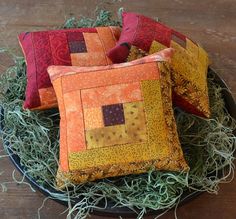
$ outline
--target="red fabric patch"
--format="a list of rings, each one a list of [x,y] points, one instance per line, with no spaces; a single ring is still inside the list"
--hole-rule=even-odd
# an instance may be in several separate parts
[[[45,73],[45,69],[46,70],[48,66],[53,65],[52,53],[51,52],[49,36],[48,32],[40,32],[36,33],[32,33],[33,45],[35,57],[36,62],[34,63],[36,64],[37,78],[38,89],[41,88],[45,88],[51,86],[49,75]]]
[[[68,32],[67,35],[68,42],[80,41],[84,41],[84,37],[82,32]]]
[[[130,51],[130,47],[129,45],[124,43],[125,44],[118,45],[112,49],[110,50],[109,54],[109,58],[112,60],[116,60],[116,63],[120,63],[125,62],[127,57],[128,57]]]
[[[119,41],[118,40],[117,44],[128,43],[132,45],[134,41],[136,31],[138,27],[139,15],[138,15],[134,13],[129,13],[123,12],[122,17],[123,21],[123,25],[122,32],[120,36]],[[128,17],[127,15],[128,13]]]
[[[186,36],[172,29],[171,31],[172,35],[174,35],[181,39],[181,40],[186,41]]]
[[[66,33],[50,32],[52,33],[49,33],[50,43],[52,55],[54,65],[71,65],[70,53],[67,41],[67,35]]]
[[[80,28],[78,32],[78,28],[77,30],[68,30],[66,34],[67,34],[68,42],[79,41],[84,41],[83,33],[97,33],[97,30],[94,28]]]
[[[32,63],[32,65],[28,66],[27,64],[27,81],[31,81],[33,83],[31,83],[28,85],[27,85],[25,94],[26,98],[25,102],[24,103],[24,108],[34,107],[39,105],[40,103],[39,94],[37,85],[36,72],[36,66],[34,56],[34,50],[30,49],[33,47],[32,36],[30,33],[24,33],[19,36],[19,40],[22,42],[21,45],[21,46],[25,48],[26,51],[28,51],[28,55],[26,57],[26,62],[28,63]]]
[[[155,35],[154,40],[155,40],[164,45],[168,47],[170,46],[171,37],[172,29],[169,28],[165,26],[165,25],[158,22],[156,22],[155,27]]]
[[[157,22],[149,18],[142,16],[138,16],[138,23],[135,36],[133,39],[133,45],[134,45],[145,51],[148,51],[154,38],[155,38],[156,32],[155,27],[156,23]],[[125,17],[124,18],[125,20]]]
[[[186,112],[202,117],[206,117],[203,113],[197,110],[196,107],[195,107],[187,101],[182,97],[177,94],[173,91],[172,94],[173,105],[176,106],[182,106],[180,107],[186,111]]]
[[[184,41],[185,41],[186,37],[182,34],[152,19],[139,14],[131,13],[124,12],[122,15],[123,19],[123,27],[121,35],[116,47],[115,47],[109,51],[108,56],[114,64],[115,63],[125,62],[127,58],[129,53],[126,51],[124,54],[124,48],[120,46],[121,44],[128,43],[129,45],[133,45],[147,52],[148,52],[151,45],[154,40],[155,40],[164,45],[168,47],[170,46],[171,39],[173,34],[177,37]]]

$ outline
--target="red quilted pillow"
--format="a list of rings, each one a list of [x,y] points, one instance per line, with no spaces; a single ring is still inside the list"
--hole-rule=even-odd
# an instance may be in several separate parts
[[[115,46],[120,34],[120,27],[98,27],[96,28],[85,28],[65,30],[42,31],[36,32],[24,32],[19,35],[19,41],[25,56],[27,65],[27,82],[26,95],[24,104],[24,108],[35,109],[45,109],[55,107],[57,106],[57,101],[47,70],[50,65],[87,66],[98,66],[112,64],[111,60],[105,55],[111,48]]]
[[[210,116],[207,82],[207,73],[209,62],[207,54],[203,48],[182,34],[150,18],[138,14],[123,12],[123,27],[120,38],[115,47],[109,51],[108,56],[114,63],[119,63],[139,58],[143,56],[157,52],[170,46],[176,50],[171,62],[173,87],[173,98],[174,104],[188,112],[192,113],[199,116],[208,117]]]
[[[110,50],[108,54],[109,58],[114,62],[112,63],[118,63],[125,62],[129,54],[130,47],[133,45],[143,50],[148,52],[151,45],[154,40],[159,42],[168,47],[170,46],[170,42],[172,37],[172,33],[176,34],[184,40],[185,36],[177,32],[150,18],[135,13],[129,12],[123,12],[122,16],[123,20],[123,27],[121,35],[117,44],[114,48]]]

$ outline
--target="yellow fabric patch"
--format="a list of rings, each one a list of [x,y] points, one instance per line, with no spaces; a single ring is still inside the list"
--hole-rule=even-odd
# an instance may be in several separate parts
[[[186,49],[185,49],[173,41],[171,41],[171,47],[175,49],[175,53],[172,59],[172,67],[174,71],[174,74],[178,74],[183,76],[185,80],[187,80],[192,81],[195,85],[197,87],[201,90],[205,91],[206,87],[206,75],[205,70],[203,73],[201,68],[202,64],[197,60],[196,61],[196,56],[198,56],[198,49],[196,50],[191,50],[191,52],[186,51]],[[188,45],[190,41],[187,41],[187,45]]]
[[[126,61],[130,62],[131,61],[141,58],[147,55],[148,55],[148,53],[141,49],[137,47],[132,45],[130,49],[129,56],[128,56]]]
[[[63,97],[65,107],[66,121],[74,121],[66,124],[66,132],[71,134],[66,137],[66,143],[68,144],[67,149],[68,147],[68,153],[73,152],[75,152],[86,149],[85,138],[84,129],[83,110],[81,104],[77,104],[82,102],[81,101],[81,94],[79,90],[75,90],[75,91],[68,93],[64,94]]]
[[[153,41],[150,47],[149,54],[153,54],[154,53],[162,50],[168,47],[166,47],[166,46],[156,41]]]
[[[208,56],[204,49],[194,43],[190,40],[186,38],[186,49],[174,41],[172,39],[170,47],[174,48],[175,52],[172,58],[171,65],[172,71],[173,91],[184,99],[196,108],[200,112],[205,116],[208,117],[210,116],[209,101],[207,83],[207,71],[209,63]],[[148,54],[151,54],[166,48],[165,46],[156,41],[153,41]]]
[[[131,142],[135,142],[137,141],[141,142],[146,140],[147,139],[146,126],[145,116],[144,111],[144,107],[143,102],[133,102],[131,103],[127,103],[123,104],[124,109],[125,121],[126,130]]]
[[[176,51],[176,52],[172,59],[172,63],[173,73],[172,78],[174,85],[173,90],[179,95],[185,99],[194,106],[207,117],[210,117],[209,101],[207,83],[207,75],[208,57],[204,50],[200,47],[196,46],[192,41],[188,40],[186,46],[189,51],[184,49],[176,43],[172,41],[171,45]]]
[[[201,64],[200,68],[201,66],[203,69],[201,70],[207,74],[207,71],[206,66],[208,66],[210,64],[209,61],[208,55],[204,49],[199,46],[198,49],[199,47],[198,55],[198,59]]]
[[[103,117],[101,109],[101,107],[98,107],[94,108],[83,108],[84,117],[85,129],[86,130],[88,130],[98,128],[104,127],[103,121]]]
[[[195,59],[198,59],[198,53],[199,49],[198,45],[197,45],[190,40],[186,38],[186,49],[190,55],[191,54]]]
[[[114,145],[125,144],[131,141],[130,140],[130,139],[126,132],[125,125],[117,125],[113,126],[110,126],[98,129],[88,130],[86,132],[86,137],[87,149],[101,148],[102,147]]]
[[[163,107],[162,102],[160,82],[160,80],[150,80],[148,81],[142,81],[141,84],[141,88],[143,93],[145,106],[146,119],[147,123],[148,143],[153,150],[154,150],[153,153],[156,154],[158,159],[162,159],[168,157],[170,151],[168,143],[166,141],[168,134],[168,130],[165,123],[165,116]]]

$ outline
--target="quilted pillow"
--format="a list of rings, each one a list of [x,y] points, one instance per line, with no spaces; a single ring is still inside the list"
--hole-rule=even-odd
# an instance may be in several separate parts
[[[154,54],[132,62],[107,66],[90,67],[60,66],[49,66],[48,71],[51,79],[57,96],[61,120],[60,123],[60,163],[57,178],[57,185],[62,188],[65,182],[80,183],[102,178],[141,173],[148,171],[152,168],[156,169],[178,171],[187,171],[189,168],[185,161],[179,141],[172,109],[170,73],[168,63],[164,62],[170,58],[172,51],[170,48],[160,53]]]
[[[209,101],[207,83],[207,73],[209,62],[207,53],[198,45],[182,34],[154,20],[144,16],[133,13],[129,13],[123,12],[123,29],[119,40],[114,48],[109,51],[108,56],[114,63],[118,63],[131,60],[151,53],[156,52],[168,47],[171,47],[175,49],[175,53],[173,57],[171,66],[172,70],[173,90],[173,98],[174,104],[188,112],[192,113],[199,116],[208,117],[210,116]]]
[[[45,109],[55,107],[57,106],[57,102],[55,94],[47,72],[48,65],[70,65],[83,66],[106,65],[111,64],[110,60],[105,54],[114,46],[120,35],[120,27],[98,27],[96,28],[86,28],[74,29],[33,32],[27,32],[19,34],[19,41],[26,59],[27,67],[27,85],[24,106],[24,108]]]

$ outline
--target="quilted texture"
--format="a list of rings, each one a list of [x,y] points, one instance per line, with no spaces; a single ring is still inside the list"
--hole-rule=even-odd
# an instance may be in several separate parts
[[[207,73],[209,62],[207,52],[198,45],[182,34],[150,18],[133,13],[129,13],[123,12],[123,29],[119,40],[114,48],[109,51],[108,56],[114,63],[118,63],[128,61],[139,58],[152,53],[160,51],[165,48],[170,47],[175,48],[175,53],[172,60],[171,66],[172,70],[173,90],[173,100],[175,105],[190,113],[200,116],[206,117],[210,117],[209,101],[207,83]]]
[[[25,56],[27,65],[27,85],[24,106],[24,108],[35,109],[45,109],[55,107],[57,106],[57,100],[49,77],[47,71],[48,66],[53,65],[61,65],[92,66],[98,66],[111,64],[111,60],[105,54],[114,46],[120,35],[120,27],[98,27],[96,28],[85,28],[65,30],[42,31],[38,32],[27,32],[19,34],[19,41]]]
[[[60,124],[60,163],[57,176],[57,183],[59,187],[63,187],[65,181],[69,182],[78,183],[109,177],[131,174],[136,174],[146,172],[152,168],[164,170],[181,171],[187,171],[189,168],[184,159],[178,137],[172,108],[170,71],[168,62],[173,51],[172,49],[166,49],[161,52],[130,62],[106,66],[89,67],[61,66],[49,66],[48,71],[51,79],[57,96],[61,119]]]

